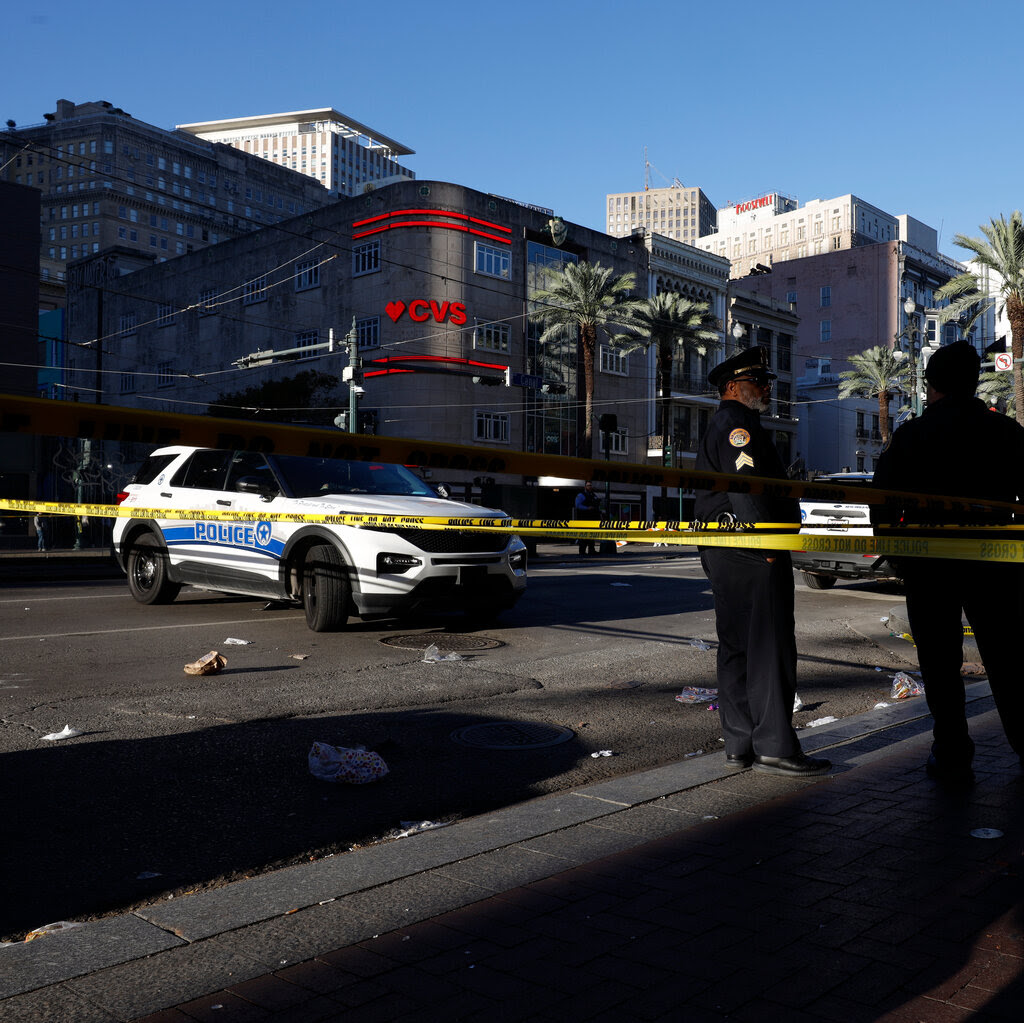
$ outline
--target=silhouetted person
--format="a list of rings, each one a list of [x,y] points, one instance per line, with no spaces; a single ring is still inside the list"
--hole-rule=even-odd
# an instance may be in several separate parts
[[[974,744],[968,733],[963,676],[963,612],[972,626],[1006,735],[1018,756],[1024,757],[1024,686],[1020,677],[1020,651],[1022,567],[1011,563],[914,557],[900,559],[898,566],[905,581],[908,618],[917,650],[928,705],[934,720],[932,751],[926,766],[931,777],[950,782],[971,781]],[[1011,418],[990,410],[975,396],[981,361],[971,343],[957,342],[936,350],[926,366],[927,406],[921,417],[902,424],[877,462],[873,482],[877,487],[1007,502],[1024,501],[1024,429]],[[1006,511],[973,512],[966,523],[964,513],[923,508],[919,502],[911,499],[872,506],[872,519],[879,524],[1012,524],[1014,516]]]

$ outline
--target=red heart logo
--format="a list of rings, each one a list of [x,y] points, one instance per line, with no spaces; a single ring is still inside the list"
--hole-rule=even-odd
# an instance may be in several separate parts
[[[403,313],[406,307],[404,302],[395,300],[388,303],[385,308],[392,321],[396,323]]]

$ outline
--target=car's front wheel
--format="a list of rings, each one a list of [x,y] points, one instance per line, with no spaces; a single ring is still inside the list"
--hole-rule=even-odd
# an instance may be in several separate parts
[[[315,632],[335,631],[341,628],[347,623],[350,594],[350,586],[344,561],[339,551],[330,544],[313,546],[307,553],[304,564],[302,594],[305,616],[308,627]]]
[[[817,590],[832,589],[836,584],[837,578],[833,576],[826,576],[805,572],[802,573],[804,582],[808,588]]]
[[[130,592],[135,600],[143,604],[163,604],[173,602],[181,588],[181,584],[171,581],[169,575],[167,553],[152,533],[143,533],[133,540],[126,559],[127,580]]]

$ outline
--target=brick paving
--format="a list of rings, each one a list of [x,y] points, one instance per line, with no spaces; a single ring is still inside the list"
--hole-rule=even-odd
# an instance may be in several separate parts
[[[620,1023],[624,1020],[765,1023],[931,1023],[1020,1020],[1024,1014],[1024,905],[1021,898],[1024,831],[1024,776],[991,710],[974,719],[977,783],[967,791],[949,791],[928,780],[922,768],[929,741],[921,733],[821,782],[782,783],[769,798],[746,808],[515,887],[430,918],[338,949],[144,1017],[138,1023],[191,1023],[201,1021],[391,1021],[408,1019]],[[998,829],[1002,838],[972,837],[979,828]]]

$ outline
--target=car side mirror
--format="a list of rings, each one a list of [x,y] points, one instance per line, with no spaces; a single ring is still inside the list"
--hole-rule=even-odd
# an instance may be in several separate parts
[[[277,488],[269,484],[264,480],[257,477],[248,476],[237,479],[235,483],[235,491],[240,493],[255,494],[265,501],[270,501],[279,494]]]

